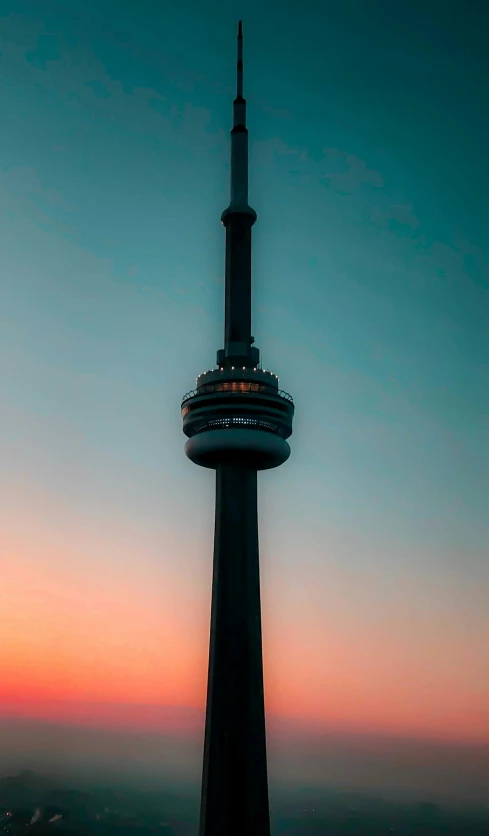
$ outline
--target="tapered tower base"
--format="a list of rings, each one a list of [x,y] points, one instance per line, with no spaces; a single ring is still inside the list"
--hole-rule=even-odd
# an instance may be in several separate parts
[[[270,836],[267,776],[260,598],[257,500],[257,472],[242,465],[222,464],[216,468],[216,513],[208,685],[200,830],[200,836]]]

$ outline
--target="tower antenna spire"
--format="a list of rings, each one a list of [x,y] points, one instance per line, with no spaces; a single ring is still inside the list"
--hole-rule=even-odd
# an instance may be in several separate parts
[[[238,24],[238,41],[237,64],[237,98],[243,98],[243,44],[242,21],[240,20]]]
[[[239,21],[237,40],[237,93],[233,103],[233,124],[231,132],[230,204],[221,215],[221,220],[226,229],[225,304],[225,334],[224,349],[218,355],[217,364],[223,364],[255,367],[258,363],[258,349],[250,350],[253,340],[251,336],[251,229],[257,218],[255,210],[250,207],[248,200],[248,131],[246,125],[246,101],[243,95],[243,42],[242,21]]]

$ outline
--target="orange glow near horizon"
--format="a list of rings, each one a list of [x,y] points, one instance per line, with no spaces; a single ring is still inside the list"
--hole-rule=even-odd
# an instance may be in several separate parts
[[[48,576],[40,569],[50,561],[31,561],[26,554],[10,552],[4,560],[0,655],[2,682],[0,689],[0,715],[24,717],[140,729],[166,727],[195,728],[195,716],[185,719],[185,708],[201,713],[205,703],[208,641],[208,615],[203,606],[193,621],[189,619],[195,609],[186,592],[186,582],[169,573],[159,594],[133,581],[122,570],[117,580],[100,575],[95,582],[88,571],[75,573],[59,562],[56,573]],[[313,624],[306,608],[293,630],[268,613],[264,620],[265,691],[269,716],[285,716],[298,723],[307,722],[321,728],[489,743],[484,688],[478,689],[476,674],[464,676],[463,663],[472,663],[460,654],[458,687],[450,687],[450,654],[460,653],[444,623],[423,640],[422,623],[416,627],[398,620],[398,631],[390,635],[380,624],[359,634],[333,618]],[[168,706],[180,706],[184,712],[178,721]],[[207,601],[208,591],[203,590],[200,601]]]
[[[201,697],[201,649],[178,624],[179,614],[185,613],[185,604],[174,596],[164,604],[172,605],[170,611],[157,610],[153,603],[142,601],[134,589],[113,582],[108,590],[94,584],[79,586],[71,585],[67,578],[45,578],[31,566],[25,568],[20,561],[11,563],[4,575],[4,602],[2,616],[2,632],[8,639],[3,641],[0,651],[2,674],[0,699],[22,694],[24,698],[36,701],[56,699],[136,703],[179,703]]]

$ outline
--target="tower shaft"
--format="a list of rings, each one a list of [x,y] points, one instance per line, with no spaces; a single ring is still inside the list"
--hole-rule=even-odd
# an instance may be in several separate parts
[[[201,836],[270,836],[269,819],[262,655],[258,535],[257,492],[257,471],[242,465],[220,464],[216,470],[216,508],[210,644],[200,831]]]

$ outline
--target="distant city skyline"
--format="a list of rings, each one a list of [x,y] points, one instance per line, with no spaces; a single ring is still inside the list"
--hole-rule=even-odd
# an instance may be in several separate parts
[[[281,385],[299,403],[292,456],[278,477],[262,474],[261,565],[266,709],[271,719],[286,717],[301,736],[304,723],[320,729],[489,745],[489,595],[488,263],[487,70],[484,9],[476,16],[459,3],[332,2],[326,12],[307,0],[285,14],[250,0],[245,16],[250,142],[250,191],[259,218],[253,243],[254,323],[264,365],[278,370]],[[218,218],[228,196],[228,138],[235,23],[244,12],[232,3],[118,6],[111,0],[37,3],[25,0],[13,14],[2,12],[0,44],[5,116],[1,131],[0,384],[0,559],[2,574],[0,716],[54,718],[62,702],[73,727],[80,715],[110,729],[115,703],[127,728],[139,729],[136,706],[171,706],[199,713],[205,704],[213,519],[213,475],[193,466],[183,457],[179,397],[222,340],[223,253]]]

